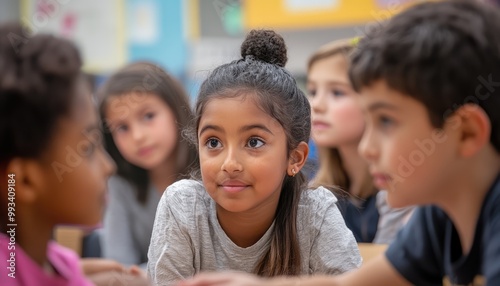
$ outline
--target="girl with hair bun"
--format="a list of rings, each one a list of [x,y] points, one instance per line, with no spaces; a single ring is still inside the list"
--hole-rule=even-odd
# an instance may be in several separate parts
[[[337,206],[337,198],[326,188],[308,189],[307,182],[302,170],[309,151],[308,142],[311,128],[310,107],[307,97],[301,92],[291,74],[284,69],[287,60],[285,43],[281,36],[270,30],[255,30],[250,32],[240,48],[242,58],[216,68],[202,84],[196,105],[194,125],[190,133],[199,150],[200,167],[197,179],[179,181],[170,186],[161,198],[157,211],[148,256],[148,272],[153,283],[162,285],[190,277],[202,271],[234,270],[257,274],[264,277],[307,274],[339,274],[360,266],[361,260],[353,234],[346,226]]]

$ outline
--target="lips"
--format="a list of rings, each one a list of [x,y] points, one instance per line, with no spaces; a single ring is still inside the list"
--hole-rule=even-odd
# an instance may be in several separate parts
[[[151,152],[155,149],[152,147],[142,147],[144,148],[140,148],[137,153],[140,156],[146,156],[150,154],[151,154]]]
[[[219,187],[226,192],[231,193],[237,193],[242,191],[246,189],[249,185],[243,182],[235,180],[226,180],[228,181],[224,181]]]
[[[330,127],[330,124],[326,122],[317,120],[316,120],[312,122],[312,127],[315,129],[325,129]]]
[[[377,172],[374,172],[370,175],[372,175],[373,181],[375,185],[378,189],[386,189],[389,184],[390,181],[392,180],[390,176],[386,174]]]

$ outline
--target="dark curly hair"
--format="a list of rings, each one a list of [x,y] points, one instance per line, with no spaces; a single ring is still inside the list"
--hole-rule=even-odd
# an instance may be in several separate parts
[[[213,99],[246,96],[254,96],[261,108],[280,123],[284,130],[287,138],[287,149],[289,153],[301,142],[308,142],[310,135],[310,106],[307,98],[297,86],[296,82],[290,73],[283,68],[287,60],[285,43],[282,37],[271,30],[253,30],[247,36],[241,47],[241,53],[242,59],[217,67],[208,77],[201,86],[195,109],[195,124],[193,132],[194,140],[198,132],[199,122],[207,103]],[[300,275],[301,267],[301,261],[296,224],[298,205],[302,190],[306,188],[306,180],[305,175],[301,172],[293,177],[285,176],[278,204],[270,248],[263,256],[257,265],[254,272],[262,276],[291,275]]]
[[[6,178],[7,167],[10,161],[15,158],[39,158],[49,145],[57,127],[57,121],[65,116],[69,115],[71,106],[77,97],[80,80],[84,81],[80,69],[82,62],[78,50],[71,42],[49,35],[42,34],[31,37],[25,37],[23,28],[18,24],[11,23],[0,25],[0,178]],[[0,214],[0,231],[4,232],[7,210],[5,200],[8,196],[1,195],[0,200],[2,207]],[[3,192],[6,185],[2,185],[0,191]]]
[[[479,105],[487,114],[491,122],[491,143],[500,153],[500,78],[500,11],[488,5],[466,0],[454,0],[419,4],[396,16],[388,22],[387,26],[381,28],[363,38],[353,53],[350,71],[350,78],[354,88],[358,91],[378,80],[384,80],[389,87],[405,94],[424,104],[434,127],[441,128],[447,118],[461,106],[470,103]]]
[[[68,114],[72,102],[76,94],[75,90],[77,78],[83,79],[80,69],[82,63],[80,55],[75,45],[66,40],[43,34],[30,37],[25,37],[21,26],[17,24],[4,24],[0,28],[0,162],[5,163],[15,157],[38,157],[47,146],[53,135],[57,120]]]

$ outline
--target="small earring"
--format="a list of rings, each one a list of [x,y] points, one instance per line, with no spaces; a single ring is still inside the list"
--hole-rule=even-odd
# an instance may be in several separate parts
[[[295,169],[293,167],[292,172],[292,177],[295,177],[296,173]]]

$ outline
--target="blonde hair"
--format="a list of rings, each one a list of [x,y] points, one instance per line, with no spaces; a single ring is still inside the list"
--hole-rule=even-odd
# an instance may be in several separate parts
[[[317,146],[319,163],[319,168],[311,183],[312,187],[324,186],[328,187],[333,191],[342,196],[346,194],[341,190],[349,192],[351,182],[346,170],[345,170],[339,150],[335,148]],[[358,39],[344,39],[331,42],[320,47],[310,58],[308,62],[308,73],[316,62],[338,55],[343,55],[347,63],[349,63],[349,57],[351,52],[355,49]],[[376,191],[367,167],[359,194],[356,197],[364,199],[372,195]]]

